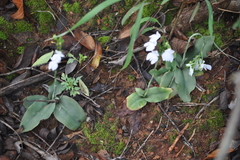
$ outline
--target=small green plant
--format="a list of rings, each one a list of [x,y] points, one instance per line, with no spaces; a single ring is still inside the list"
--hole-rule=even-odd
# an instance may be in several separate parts
[[[62,84],[56,80],[56,69],[58,68],[58,64],[64,56],[61,51],[55,49],[55,53],[53,56],[53,51],[39,58],[33,65],[36,65],[45,63],[51,59],[48,66],[49,70],[53,70],[55,72],[54,77],[54,82],[49,86],[48,93],[48,97],[41,95],[37,95],[29,96],[24,99],[24,104],[23,104],[26,109],[26,111],[21,121],[20,126],[22,128],[22,132],[26,132],[31,130],[37,126],[40,122],[42,120],[49,118],[53,112],[56,119],[62,123],[68,128],[72,130],[76,130],[80,125],[81,122],[85,120],[86,116],[84,111],[80,105],[73,99],[69,97],[61,94],[66,89],[66,85],[71,85],[70,89],[75,89],[75,81],[70,81],[67,76],[63,77],[70,83],[65,84],[65,83]],[[54,38],[57,42],[57,48],[61,47],[63,42],[62,36],[59,38]]]
[[[70,91],[70,96],[77,96],[75,95],[80,94],[79,89],[80,91],[80,87],[78,87],[78,83],[81,78],[82,77],[73,78],[67,77],[69,76],[65,74],[63,73],[62,72],[61,79],[65,81],[61,83],[64,87],[64,88],[66,91]]]
[[[75,62],[74,61],[74,60],[78,61],[80,64],[87,59],[87,56],[80,54],[79,53],[79,58],[77,59],[73,54],[69,53],[68,52],[68,56],[69,58],[67,64]]]

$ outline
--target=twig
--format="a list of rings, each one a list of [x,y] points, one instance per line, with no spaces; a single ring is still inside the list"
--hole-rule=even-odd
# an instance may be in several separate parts
[[[170,153],[174,148],[177,143],[184,133],[187,128],[188,128],[189,124],[188,122],[185,127],[180,131],[178,136],[177,137],[174,141],[173,143],[169,148],[168,153]]]
[[[178,153],[173,157],[178,157],[182,150],[183,150],[185,146],[184,144]],[[191,141],[193,137],[195,134],[196,129],[194,129],[192,134],[191,137],[187,140],[190,141]]]
[[[65,124],[63,127],[56,138],[54,140],[52,143],[46,151],[48,152],[52,147],[55,143],[56,141],[59,137],[63,131],[65,127]]]
[[[162,115],[159,121],[158,125],[155,132],[156,134],[156,132],[159,128],[162,121]]]
[[[38,153],[46,160],[58,160],[58,157],[56,157],[47,152],[43,151],[29,143],[25,141],[22,141],[23,143],[34,150]]]
[[[179,128],[178,128],[174,122],[162,107],[160,103],[157,103],[162,112],[164,113],[171,122],[178,132],[180,132]],[[182,136],[187,146],[192,149],[194,155],[196,158],[196,154],[195,151],[193,147],[189,142],[183,134]]]
[[[117,158],[122,158],[125,153],[126,150],[130,142],[132,135],[132,128],[130,134],[130,135],[128,139],[128,141],[125,147],[120,156],[120,157]]]
[[[199,115],[204,111],[207,106],[209,106],[219,98],[219,96],[214,97],[209,103],[208,103],[202,107],[202,108],[197,114],[194,119],[194,120],[198,119]]]
[[[171,106],[203,106],[201,105],[205,106],[209,106],[209,104],[207,103],[195,103],[192,102],[188,103],[178,103],[174,105]]]
[[[147,141],[154,132],[154,130],[152,130],[150,134],[148,136],[144,141],[140,147],[139,147],[137,151],[134,155],[134,156],[145,146]]]
[[[7,127],[13,131],[14,131],[14,132],[18,137],[20,141],[22,141],[21,137],[19,135],[16,130],[15,130],[7,123],[1,120],[0,121],[0,122],[7,126]]]

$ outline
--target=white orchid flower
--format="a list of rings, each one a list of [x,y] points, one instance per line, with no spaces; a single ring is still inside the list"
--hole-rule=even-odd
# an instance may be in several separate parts
[[[144,47],[146,47],[146,51],[153,51],[154,50],[156,45],[157,45],[157,41],[150,41],[146,43],[145,42]]]
[[[61,61],[61,58],[64,57],[63,53],[61,51],[55,50],[55,54],[51,57],[51,62],[49,62],[48,69],[53,71],[57,69],[58,67],[58,63],[62,62]]]
[[[212,68],[212,66],[207,64],[201,64],[201,68],[205,69],[206,70],[211,70]]]
[[[162,60],[164,61],[168,61],[172,62],[174,58],[174,55],[172,55],[176,52],[170,48],[169,48],[165,50],[162,55]]]
[[[191,64],[186,64],[187,67],[189,67],[189,75],[192,76],[194,72],[194,69],[193,69]]]
[[[152,63],[150,64],[155,64],[158,60],[158,58],[159,54],[157,50],[151,52],[149,52],[146,58],[146,60],[148,60]]]
[[[161,36],[161,35],[157,30],[156,34],[151,34],[153,35],[149,36],[150,40],[148,41],[153,41],[154,42],[158,40]]]
[[[55,54],[51,57],[51,60],[56,62],[59,63],[60,63],[62,57],[64,57],[63,53],[61,51],[55,50]]]
[[[58,67],[58,63],[55,61],[51,61],[50,63],[49,61],[48,68],[48,69],[53,71],[57,69]]]

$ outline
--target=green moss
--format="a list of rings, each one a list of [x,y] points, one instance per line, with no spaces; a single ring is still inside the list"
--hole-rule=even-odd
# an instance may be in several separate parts
[[[92,132],[90,128],[85,126],[83,129],[84,134],[88,139],[91,145],[93,145],[92,150],[92,152],[96,152],[102,149],[106,149],[109,153],[113,153],[119,155],[123,151],[125,144],[120,140],[115,137],[117,133],[117,127],[118,119],[113,120],[111,121],[112,116],[110,113],[106,113],[104,116],[102,121],[95,124],[94,129]]]
[[[1,31],[0,32],[0,39],[5,40],[8,38],[7,34]]]
[[[13,32],[13,24],[7,21],[2,17],[0,17],[0,39],[7,40],[8,37],[11,32]]]
[[[135,80],[135,76],[133,75],[128,75],[127,77],[129,81],[134,81]]]
[[[80,3],[78,2],[74,2],[73,4],[65,3],[63,5],[63,9],[67,12],[78,13],[82,12],[82,8],[80,7]]]
[[[22,54],[25,48],[24,46],[19,46],[17,49],[17,53],[20,54]]]
[[[15,33],[22,32],[32,32],[33,30],[33,26],[29,23],[24,20],[20,20],[18,21],[14,24],[15,28],[14,26],[15,30],[14,31]]]
[[[39,0],[37,1],[33,0],[29,0],[25,2],[27,6],[30,10],[31,13],[33,13],[33,16],[37,21],[39,25],[39,29],[38,27],[40,33],[48,33],[55,22],[55,21],[50,12],[52,12],[45,1],[46,0]]]
[[[111,38],[110,36],[103,36],[99,38],[98,37],[98,41],[99,41],[101,45],[103,45],[108,42]]]

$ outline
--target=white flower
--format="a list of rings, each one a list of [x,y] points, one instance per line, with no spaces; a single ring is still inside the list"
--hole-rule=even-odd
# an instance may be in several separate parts
[[[157,41],[150,41],[146,43],[145,42],[144,47],[146,47],[146,51],[153,51],[154,50],[156,45],[157,45]]]
[[[163,52],[162,56],[162,60],[164,61],[168,61],[172,62],[174,58],[173,52],[174,53],[176,52],[170,48],[169,48]]]
[[[158,60],[159,53],[157,52],[159,51],[154,50],[156,51],[149,52],[146,58],[146,60],[148,60],[152,63],[150,64],[155,64]]]
[[[156,34],[151,34],[153,35],[149,36],[150,40],[144,44],[144,47],[146,47],[146,51],[153,51],[155,48],[157,44],[157,40],[162,36],[160,34],[157,30]]]
[[[55,54],[51,57],[51,60],[57,62],[55,63],[60,63],[62,57],[64,57],[63,53],[61,51],[55,50]]]
[[[57,69],[58,67],[58,63],[54,61],[50,61],[52,62],[49,62],[48,67],[48,69],[53,71]]]
[[[201,68],[205,69],[206,70],[211,70],[212,68],[212,66],[207,64],[201,64]]]
[[[55,54],[51,57],[51,62],[49,62],[48,69],[53,71],[57,69],[58,67],[58,63],[62,62],[61,61],[61,58],[64,57],[63,53],[61,51],[55,50]]]
[[[156,34],[151,34],[153,35],[149,36],[150,40],[148,41],[153,41],[154,42],[158,40],[161,36],[159,32],[157,30]]]
[[[187,67],[189,67],[189,75],[192,76],[194,72],[194,69],[193,69],[191,64],[186,64]]]

